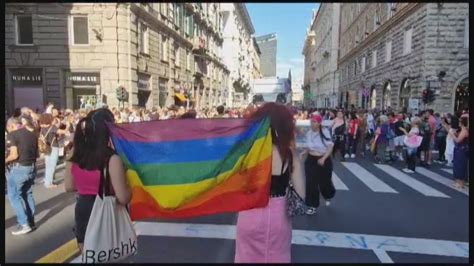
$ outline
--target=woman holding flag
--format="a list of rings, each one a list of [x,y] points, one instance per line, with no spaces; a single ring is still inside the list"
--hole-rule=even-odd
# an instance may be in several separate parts
[[[235,261],[237,263],[287,263],[291,262],[291,250],[292,228],[291,221],[287,214],[287,203],[286,194],[288,189],[290,178],[297,193],[304,199],[304,181],[300,162],[295,152],[295,126],[291,112],[286,106],[276,103],[267,103],[256,110],[250,117],[254,119],[261,119],[267,116],[270,118],[272,139],[273,146],[272,153],[272,175],[268,206],[261,208],[257,208],[239,212],[236,228],[237,226]]]

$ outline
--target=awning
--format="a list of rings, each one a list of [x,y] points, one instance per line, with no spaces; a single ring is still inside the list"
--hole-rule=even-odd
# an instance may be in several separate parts
[[[175,93],[175,97],[177,97],[180,101],[184,101],[183,102],[187,100],[187,99],[184,95],[179,93]]]

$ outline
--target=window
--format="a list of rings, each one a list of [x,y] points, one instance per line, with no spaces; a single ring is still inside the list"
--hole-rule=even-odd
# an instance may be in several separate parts
[[[412,28],[406,30],[404,35],[404,39],[403,54],[406,55],[410,53],[411,53],[412,49]]]
[[[366,58],[365,56],[360,60],[362,61],[361,64],[361,71],[362,73],[365,72],[366,64]]]
[[[376,67],[377,63],[377,51],[375,51],[377,50],[373,51],[372,58],[372,68]]]
[[[357,73],[357,59],[354,63],[354,77]]]
[[[189,70],[191,69],[191,55],[190,51],[186,51],[186,61],[187,61],[186,65],[186,69]]]
[[[380,22],[379,19],[378,11],[376,9],[376,13],[374,17],[374,23],[373,27],[374,31],[377,29]]]
[[[16,41],[17,45],[33,45],[33,32],[32,21],[32,17],[33,16],[30,15],[26,16],[16,16]]]
[[[174,48],[176,49],[175,56],[175,65],[178,67],[180,67],[180,47],[178,46]]]
[[[393,16],[396,10],[395,5],[395,3],[389,3],[387,4],[388,8],[387,12],[388,18],[389,19]]]
[[[71,19],[71,34],[70,34],[73,46],[74,45],[88,45],[89,43],[88,26],[88,17],[86,16],[72,16]]]
[[[140,52],[145,54],[149,54],[149,31],[148,27],[143,24],[141,24],[140,31]]]
[[[174,17],[175,19],[174,6],[176,4],[172,3],[168,3],[168,17],[171,22],[175,23]]]
[[[464,48],[468,48],[469,46],[469,19],[468,16],[465,20],[464,35]]]
[[[391,60],[392,45],[392,41],[387,41],[386,44],[386,54],[385,61],[388,62]]]
[[[168,62],[169,54],[169,50],[168,41],[167,37],[163,35],[162,38],[162,43],[161,47],[162,53],[161,52],[162,57],[161,57],[163,61]]]

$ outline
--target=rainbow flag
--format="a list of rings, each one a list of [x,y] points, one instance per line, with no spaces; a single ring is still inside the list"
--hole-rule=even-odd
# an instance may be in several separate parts
[[[161,217],[170,218],[182,218],[238,211],[266,206],[268,202],[271,177],[272,143],[269,118],[257,121],[246,119],[194,119],[170,120],[110,125],[113,143],[117,152],[127,167],[127,177],[132,189],[132,198],[130,208],[132,220]]]

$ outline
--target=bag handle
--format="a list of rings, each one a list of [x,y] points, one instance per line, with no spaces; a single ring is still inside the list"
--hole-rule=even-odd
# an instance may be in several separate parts
[[[106,164],[101,170],[100,179],[99,190],[98,194],[102,199],[105,195],[106,196],[110,195],[110,177],[108,169],[109,169],[109,165],[111,157],[112,156],[109,156]]]
[[[52,129],[52,127],[51,125],[46,134],[47,135],[42,136],[44,135],[40,134],[45,140],[46,138],[49,134]]]

